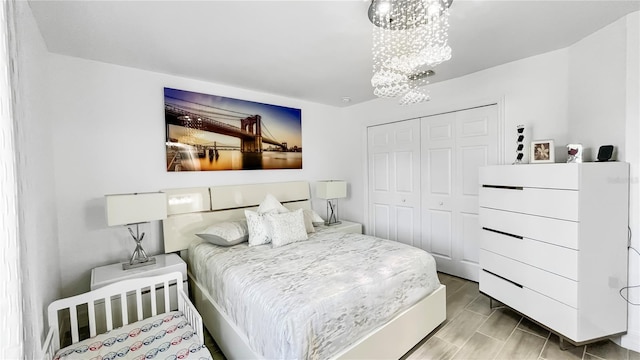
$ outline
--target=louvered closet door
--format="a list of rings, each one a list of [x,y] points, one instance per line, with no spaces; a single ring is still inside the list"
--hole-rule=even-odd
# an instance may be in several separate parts
[[[394,240],[413,246],[419,246],[420,234],[420,125],[419,118],[400,122],[368,127],[369,222],[370,226],[369,234],[383,238]]]
[[[422,234],[420,247],[432,253],[437,260],[437,270],[478,282],[479,243],[480,235],[478,220],[478,167],[498,163],[498,140],[497,105],[483,107],[427,117],[421,119],[421,129],[422,209],[421,220]]]

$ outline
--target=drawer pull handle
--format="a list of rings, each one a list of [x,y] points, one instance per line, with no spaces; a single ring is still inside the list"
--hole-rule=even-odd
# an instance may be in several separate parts
[[[525,189],[521,186],[508,186],[490,185],[482,185],[483,188],[506,189],[504,190],[522,190]]]
[[[523,238],[523,236],[516,235],[500,231],[484,227],[481,229],[488,231],[511,237],[516,238],[522,240]]]
[[[520,288],[523,288],[523,286],[506,278],[489,271],[483,269],[483,271],[494,276],[499,278],[512,284]]]

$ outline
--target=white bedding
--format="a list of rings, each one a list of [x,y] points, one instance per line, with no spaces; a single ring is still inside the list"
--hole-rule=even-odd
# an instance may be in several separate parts
[[[326,229],[310,234],[309,240],[274,248],[269,244],[251,247],[244,243],[231,247],[222,247],[206,243],[192,244],[189,249],[190,270],[198,281],[207,288],[212,297],[247,336],[250,345],[255,352],[269,359],[326,359],[336,354],[429,294],[439,286],[434,258],[425,251],[399,243],[359,234],[347,234]]]

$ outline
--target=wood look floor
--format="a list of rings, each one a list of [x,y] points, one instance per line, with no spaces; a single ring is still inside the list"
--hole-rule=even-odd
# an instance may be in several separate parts
[[[623,348],[608,340],[569,349],[565,351],[560,350],[557,336],[553,334],[505,307],[490,309],[488,297],[479,293],[478,284],[439,272],[440,281],[447,286],[447,318],[444,323],[401,359],[403,360],[432,359],[446,360],[451,359],[478,360],[500,359],[511,360],[520,359],[543,360],[570,359],[599,360],[640,360],[640,354]],[[215,360],[226,359],[209,334],[205,332],[205,344],[211,352]]]

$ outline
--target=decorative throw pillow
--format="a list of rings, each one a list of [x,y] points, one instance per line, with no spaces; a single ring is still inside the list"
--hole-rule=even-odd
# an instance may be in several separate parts
[[[248,229],[246,220],[239,220],[237,221],[231,221],[214,224],[209,227],[201,233],[195,234],[198,236],[208,242],[221,246],[232,246],[248,240]]]
[[[307,233],[311,233],[315,232],[315,227],[314,227],[311,214],[310,215],[307,209],[303,210],[303,216],[305,228]]]
[[[249,236],[249,246],[263,245],[272,242],[263,219],[263,214],[278,213],[286,213],[290,211],[285,207],[271,194],[267,194],[259,206],[256,213],[255,211],[245,210],[245,216],[247,221]]]
[[[285,207],[271,194],[267,194],[259,206],[257,212],[262,214],[271,213],[283,213],[290,211]]]
[[[308,218],[309,218],[313,226],[317,226],[322,225],[324,224],[324,220],[313,210],[309,209],[304,209],[304,214],[305,218]],[[306,219],[304,220],[307,221]]]
[[[249,236],[248,243],[249,241],[249,246],[254,246],[266,244],[270,242],[269,234],[263,220],[263,214],[248,210],[244,211],[246,218]]]
[[[264,218],[271,242],[273,247],[278,247],[308,239],[307,233],[304,222],[304,217],[302,208],[298,210],[286,213],[279,214],[275,213],[265,214]]]

